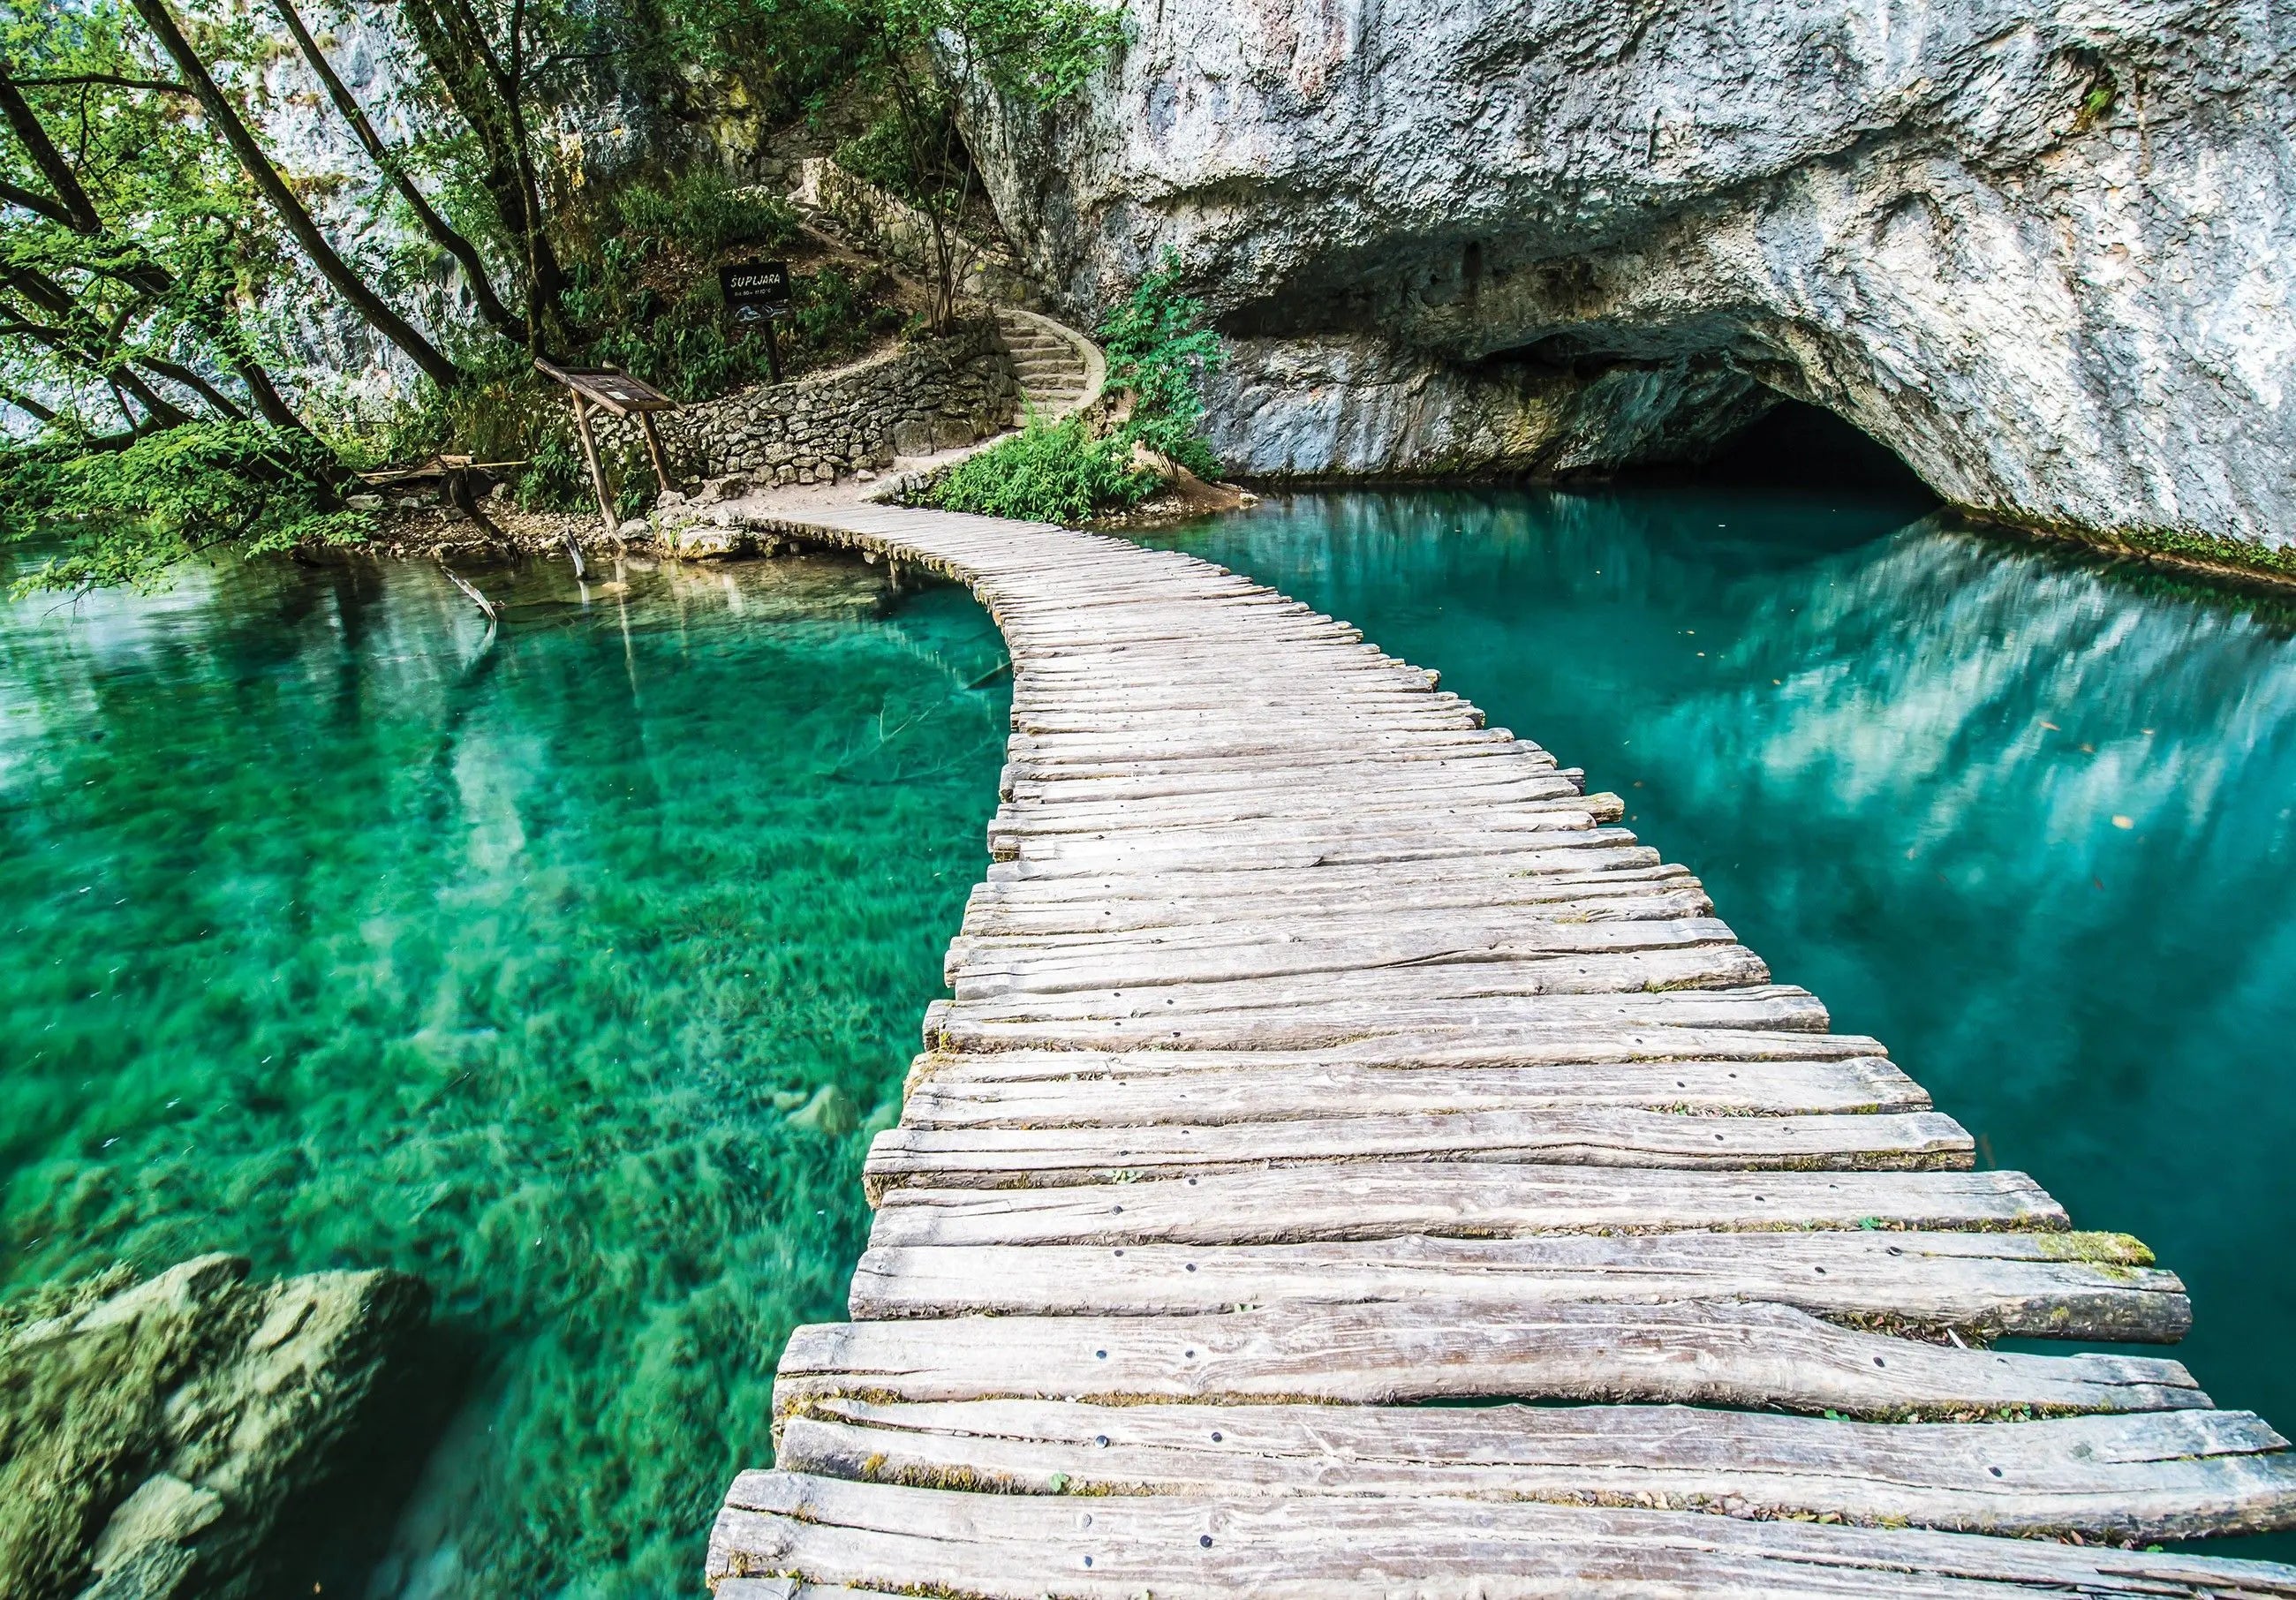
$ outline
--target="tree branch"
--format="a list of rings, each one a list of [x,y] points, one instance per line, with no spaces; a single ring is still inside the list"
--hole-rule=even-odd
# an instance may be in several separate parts
[[[213,128],[221,133],[248,175],[319,272],[378,332],[403,350],[424,374],[444,390],[459,386],[465,373],[376,293],[334,250],[220,90],[162,0],[133,0],[134,6],[196,94]]]
[[[147,356],[135,357],[137,364],[153,373],[191,389],[219,414],[234,421],[246,421],[246,413],[194,370],[179,363]]]
[[[163,92],[189,96],[195,93],[188,85],[168,80],[142,78],[106,73],[86,73],[70,75],[23,78],[14,80],[22,86],[105,86]]]
[[[0,61],[0,113],[46,180],[54,196],[54,209],[34,207],[82,234],[93,235],[101,232],[100,217],[72,168],[6,70],[4,61]]]
[[[426,232],[461,264],[482,316],[501,333],[515,341],[524,342],[525,325],[505,308],[496,293],[480,253],[471,241],[449,226],[415,185],[306,27],[292,0],[273,0],[275,8],[337,109],[354,131],[369,155],[413,211]]]

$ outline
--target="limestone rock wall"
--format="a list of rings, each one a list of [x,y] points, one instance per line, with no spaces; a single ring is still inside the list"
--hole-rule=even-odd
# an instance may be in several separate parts
[[[1828,406],[1892,447],[1948,500],[2012,519],[2127,533],[2204,534],[2281,547],[2296,537],[2296,324],[2287,293],[2296,231],[2296,12],[2268,0],[1166,0],[1133,5],[1134,41],[1084,100],[1045,113],[971,87],[967,127],[994,201],[1030,267],[1074,311],[1107,303],[1163,248],[1176,249],[1238,343],[1237,372],[1218,395],[1218,436],[1241,467],[1398,471],[1442,458],[1532,469],[1710,444],[1747,406],[1720,374]],[[1713,375],[1707,416],[1687,398],[1652,430],[1644,384],[1589,382],[1611,368],[1653,373],[1676,362]],[[1278,375],[1308,377],[1287,400]]]
[[[660,416],[659,423],[675,474],[687,480],[737,475],[759,487],[832,481],[862,469],[887,465],[896,455],[921,455],[966,444],[1011,425],[1019,397],[1012,362],[992,320],[963,325],[945,339],[919,341],[840,370],[782,383],[761,385]],[[609,422],[602,441],[627,447],[636,437],[629,425]]]

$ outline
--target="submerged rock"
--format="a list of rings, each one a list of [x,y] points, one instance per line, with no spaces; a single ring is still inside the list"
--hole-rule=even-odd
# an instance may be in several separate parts
[[[1166,247],[1176,248],[1238,348],[1214,395],[1216,444],[1245,472],[1560,471],[1702,453],[1782,394],[1830,407],[1890,447],[1949,501],[2018,521],[2144,536],[2228,537],[2275,547],[2296,541],[2296,324],[2284,285],[2296,247],[2296,38],[2269,0],[1888,0],[1878,5],[1836,0],[1540,0],[1497,6],[1436,0],[1172,0],[1132,10],[1135,38],[1081,102],[1046,111],[971,89],[968,131],[994,201],[1032,269],[1077,310],[1106,304]]]
[[[225,1600],[252,1592],[264,1546],[287,1502],[328,1472],[332,1454],[357,1425],[393,1350],[426,1317],[429,1295],[419,1280],[394,1272],[326,1272],[251,1285],[245,1259],[214,1254],[187,1261],[140,1283],[120,1271],[0,1311],[0,1592],[17,1600]]]

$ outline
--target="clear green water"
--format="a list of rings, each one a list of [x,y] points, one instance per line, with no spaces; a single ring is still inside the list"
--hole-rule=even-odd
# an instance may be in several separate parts
[[[885,607],[877,569],[810,558],[712,570],[639,572],[583,600],[563,567],[481,578],[510,606],[490,648],[473,609],[424,566],[218,570],[166,595],[0,606],[0,1291],[126,1258],[150,1267],[217,1248],[250,1254],[262,1272],[386,1264],[421,1273],[438,1291],[439,1416],[423,1421],[429,1465],[379,1573],[373,1551],[321,1550],[281,1590],[415,1596],[652,1596],[696,1592],[707,1524],[731,1472],[769,1458],[769,1375],[791,1325],[836,1316],[865,1230],[856,1120],[890,1120],[946,944],[982,865],[1009,691],[970,688],[1003,659],[986,614],[950,588]],[[834,1133],[790,1125],[826,1088]]]
[[[391,1263],[439,1289],[440,1417],[423,1419],[427,1463],[385,1555],[321,1552],[281,1588],[412,1599],[691,1593],[706,1524],[730,1471],[766,1458],[771,1364],[793,1322],[835,1316],[865,1230],[857,1174],[865,1136],[791,1126],[826,1085],[858,1120],[886,1119],[982,849],[1007,700],[972,687],[1002,658],[987,618],[950,589],[888,605],[872,569],[808,560],[631,575],[627,593],[579,595],[562,569],[486,578],[512,607],[491,648],[467,604],[422,567],[219,570],[167,595],[0,606],[0,1291],[127,1257],[152,1266],[209,1248],[244,1251],[266,1271]],[[2194,1286],[2200,1321],[2182,1353],[2219,1399],[2296,1424],[2285,1331],[2296,1311],[2296,648],[2284,624],[2234,602],[2136,588],[2062,559],[1917,522],[1908,501],[1709,489],[1567,495],[1445,493],[1297,497],[1168,537],[1347,617],[1629,799],[1636,829],[1705,876],[1724,914],[1779,972],[1825,996],[1841,1028],[1878,1033],[1999,1164],[2034,1171],[2089,1225],[2138,1232]]]
[[[1386,650],[1442,671],[1445,683],[1628,800],[1635,829],[1704,878],[1721,914],[1777,972],[1824,997],[1840,1030],[1872,1033],[1978,1137],[1984,1162],[2033,1172],[2087,1226],[2136,1233],[2192,1287],[2197,1326],[2178,1351],[2218,1401],[2296,1423],[2296,650],[2286,620],[2227,597],[2134,585],[2058,555],[1916,521],[1922,503],[1884,494],[1807,496],[1706,488],[1574,494],[1430,492],[1295,496],[1152,540],[1193,550],[1358,624]],[[2287,1538],[2242,1543],[2243,1554],[2296,1555]]]

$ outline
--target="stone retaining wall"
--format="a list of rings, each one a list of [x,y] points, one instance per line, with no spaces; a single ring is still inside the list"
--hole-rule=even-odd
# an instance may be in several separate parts
[[[832,481],[860,469],[886,466],[896,455],[914,455],[960,447],[1011,426],[1019,395],[1012,361],[991,319],[959,326],[944,339],[923,340],[841,369],[779,384],[761,385],[658,417],[673,475],[685,481],[736,474],[758,487]],[[602,418],[601,441],[618,456],[637,442],[634,425]]]

